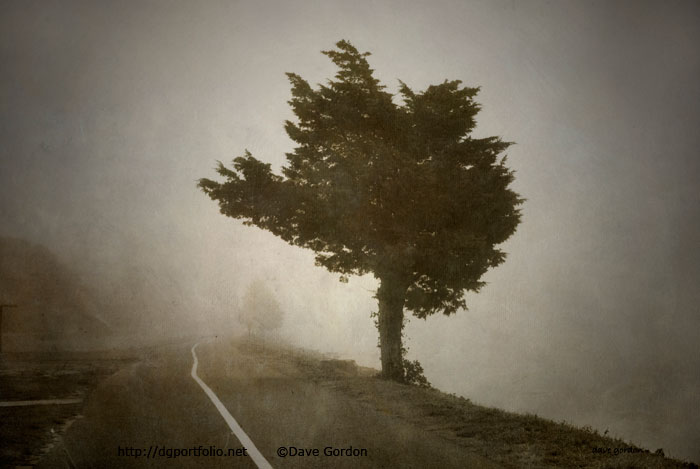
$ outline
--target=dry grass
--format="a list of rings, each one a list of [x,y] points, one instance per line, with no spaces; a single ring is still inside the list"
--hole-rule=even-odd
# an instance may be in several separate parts
[[[477,405],[464,398],[444,393],[436,389],[428,389],[391,382],[376,378],[378,371],[360,367],[356,376],[339,373],[330,373],[320,364],[326,357],[322,354],[285,347],[267,345],[264,349],[257,344],[238,344],[249,352],[262,353],[288,370],[293,369],[310,379],[332,388],[364,403],[367,407],[436,433],[442,437],[506,467],[521,468],[585,468],[608,469],[641,468],[698,468],[695,464],[675,460],[649,451],[622,440],[608,437],[588,428],[579,428],[563,422],[559,423],[529,414],[520,414]]]
[[[366,402],[370,406],[435,432],[463,447],[508,467],[651,468],[665,468],[690,467],[684,463],[651,453],[621,440],[609,438],[589,429],[578,428],[565,423],[558,423],[532,415],[507,412],[474,404],[466,399],[443,393],[435,389],[422,389],[370,378],[336,380],[335,386],[340,390]],[[610,449],[610,453],[596,453],[597,448]]]

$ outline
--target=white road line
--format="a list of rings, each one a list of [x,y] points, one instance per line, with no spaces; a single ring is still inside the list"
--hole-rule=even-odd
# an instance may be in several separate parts
[[[196,343],[191,350],[194,361],[191,373],[192,378],[197,382],[214,404],[232,431],[241,443],[246,449],[251,458],[260,469],[272,469],[272,467],[266,459],[262,455],[251,440],[236,421],[216,395],[197,375],[198,359],[194,349],[200,344]]]

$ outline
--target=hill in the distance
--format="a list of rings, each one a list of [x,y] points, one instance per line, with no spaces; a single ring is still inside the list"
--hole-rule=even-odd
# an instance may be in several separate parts
[[[96,346],[111,333],[111,326],[99,316],[99,303],[93,293],[79,281],[76,275],[45,247],[14,238],[0,237],[0,303],[5,304],[17,304],[15,308],[5,308],[2,320],[2,340],[3,352],[16,352],[90,348]]]

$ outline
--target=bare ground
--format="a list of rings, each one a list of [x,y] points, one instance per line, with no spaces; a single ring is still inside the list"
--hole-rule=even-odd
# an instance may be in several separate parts
[[[505,467],[522,468],[585,468],[608,469],[637,468],[697,468],[697,464],[665,457],[662,450],[651,451],[622,440],[602,435],[590,428],[579,428],[564,422],[559,423],[530,414],[520,414],[474,404],[469,399],[444,393],[434,388],[420,388],[379,379],[377,370],[359,367],[355,373],[349,373],[346,366],[339,366],[336,372],[329,372],[327,362],[321,354],[276,346],[249,343],[240,344],[237,348],[269,356],[270,360],[287,364],[287,368],[302,373],[309,379],[319,382],[359,401],[368,407],[436,434],[442,438]]]

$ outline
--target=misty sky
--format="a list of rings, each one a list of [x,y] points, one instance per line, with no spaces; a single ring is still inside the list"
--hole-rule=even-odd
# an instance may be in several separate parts
[[[370,64],[390,91],[396,91],[399,78],[417,90],[450,78],[481,86],[477,136],[499,135],[518,144],[509,149],[509,163],[516,171],[515,189],[527,199],[518,231],[505,245],[509,260],[486,276],[488,287],[466,297],[470,310],[449,318],[413,319],[407,328],[410,357],[420,359],[432,384],[482,403],[606,429],[647,446],[670,448],[672,454],[700,459],[700,357],[696,348],[700,338],[700,153],[700,4],[696,2],[588,1],[480,1],[80,2],[1,1],[0,14],[0,234],[45,244],[102,291],[116,292],[144,282],[153,294],[135,320],[152,332],[172,333],[172,325],[210,330],[236,326],[232,311],[250,281],[266,280],[287,310],[285,336],[299,345],[332,352],[378,368],[377,336],[369,314],[376,309],[373,277],[354,278],[347,284],[313,264],[313,254],[290,246],[264,232],[219,215],[217,206],[195,187],[197,178],[214,176],[216,159],[227,163],[246,149],[278,170],[292,145],[283,130],[283,120],[294,118],[287,103],[291,92],[284,72],[295,72],[315,84],[332,76],[335,68],[321,52],[342,38],[371,53]]]

